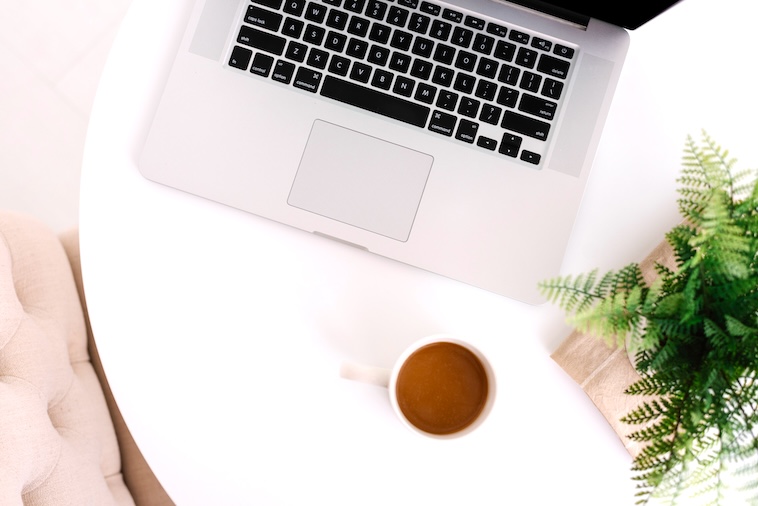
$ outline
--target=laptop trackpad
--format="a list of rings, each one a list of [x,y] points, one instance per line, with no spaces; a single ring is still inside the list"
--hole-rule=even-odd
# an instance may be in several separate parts
[[[313,127],[288,199],[290,205],[345,223],[401,241],[407,241],[433,161],[432,156],[316,119]]]

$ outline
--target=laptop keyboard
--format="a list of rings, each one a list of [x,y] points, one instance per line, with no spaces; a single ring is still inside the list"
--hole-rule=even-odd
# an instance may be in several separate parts
[[[474,148],[539,166],[548,149],[551,130],[556,123],[576,49],[549,37],[438,5],[429,1],[406,0],[252,0],[243,16],[228,61],[230,67],[421,128]]]

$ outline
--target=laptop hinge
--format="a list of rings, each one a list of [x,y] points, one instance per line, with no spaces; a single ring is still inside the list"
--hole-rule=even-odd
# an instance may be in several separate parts
[[[589,16],[583,15],[541,0],[492,0],[498,3],[502,3],[517,8],[541,15],[551,19],[571,26],[582,30],[586,30],[590,20]]]

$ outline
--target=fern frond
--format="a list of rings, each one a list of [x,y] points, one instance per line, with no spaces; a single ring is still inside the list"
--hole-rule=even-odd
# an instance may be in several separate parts
[[[670,436],[676,425],[676,421],[671,418],[664,417],[659,422],[629,433],[626,438],[638,442],[648,442],[666,438]]]
[[[688,263],[695,256],[695,251],[689,242],[697,235],[697,230],[690,225],[682,224],[672,229],[664,236],[673,249],[677,264],[681,266]],[[672,277],[675,273],[669,272]]]
[[[671,391],[672,387],[671,383],[664,381],[657,375],[647,377],[643,377],[631,384],[625,389],[624,393],[628,395],[649,396],[656,396],[663,395]]]
[[[644,403],[631,411],[621,418],[621,422],[632,425],[640,425],[649,423],[658,419],[670,411],[672,407],[672,402],[665,398],[653,399]]]
[[[568,313],[572,313],[578,311],[583,311],[604,296],[595,289],[597,270],[594,270],[587,274],[582,274],[575,277],[570,275],[563,277],[557,277],[538,284],[538,289],[547,300],[556,304]]]
[[[621,291],[607,296],[595,305],[575,314],[568,319],[573,326],[582,332],[591,333],[604,338],[612,345],[623,346],[627,335],[631,334],[635,335],[639,332],[643,319],[639,309],[643,302],[643,292],[641,287],[634,287],[629,292]]]

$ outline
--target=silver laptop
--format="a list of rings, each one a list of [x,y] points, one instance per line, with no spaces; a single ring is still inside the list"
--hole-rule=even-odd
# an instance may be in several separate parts
[[[542,302],[535,285],[559,271],[629,41],[628,33],[670,6],[674,1],[610,3],[589,1],[395,0],[196,0],[139,161],[139,170],[150,180],[528,303]]]

